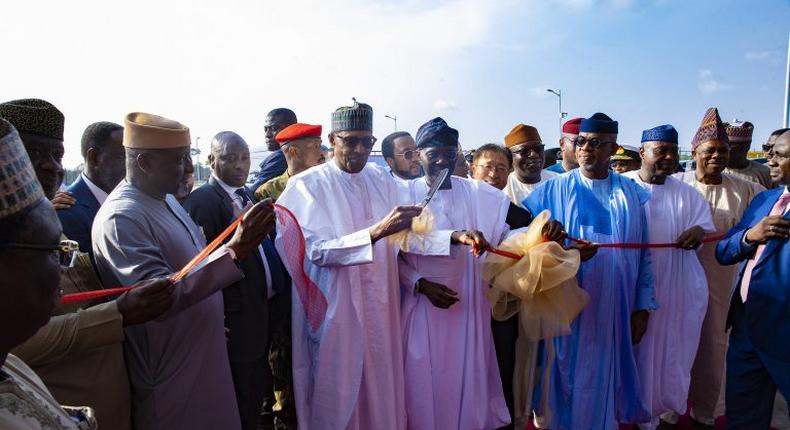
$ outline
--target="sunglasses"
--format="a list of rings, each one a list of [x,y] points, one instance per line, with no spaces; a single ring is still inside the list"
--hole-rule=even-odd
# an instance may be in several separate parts
[[[522,146],[514,150],[511,149],[511,154],[523,157],[528,157],[532,154],[539,155],[544,152],[545,144],[538,144],[540,145],[526,146]]]
[[[603,141],[597,138],[586,139],[586,138],[579,136],[573,139],[573,143],[575,147],[580,148],[587,144],[589,144],[593,149],[597,149],[604,145],[608,144],[617,145],[616,141]]]
[[[406,151],[405,151],[401,154],[393,154],[397,157],[401,157],[405,159],[410,161],[417,157],[419,152],[416,150],[408,150]]]
[[[56,245],[36,244],[14,243],[9,243],[2,246],[8,248],[26,249],[50,251],[56,254],[61,268],[65,269],[74,267],[76,261],[77,253],[79,250],[79,246],[78,242],[71,240],[62,240]]]
[[[372,149],[377,140],[377,138],[373,136],[345,136],[335,135],[335,137],[339,139],[349,146],[356,146],[361,145],[367,149]]]

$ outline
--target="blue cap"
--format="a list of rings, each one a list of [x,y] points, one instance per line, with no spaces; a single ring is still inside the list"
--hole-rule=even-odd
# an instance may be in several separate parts
[[[421,148],[433,145],[450,146],[458,146],[458,130],[451,128],[442,118],[437,117],[422,125],[417,132],[415,138],[417,148]]]
[[[648,129],[643,131],[641,139],[642,143],[649,141],[656,141],[671,142],[677,144],[678,142],[678,134],[675,128],[672,125],[667,124]]]
[[[580,132],[586,132],[608,134],[618,134],[618,122],[613,120],[605,114],[599,112],[592,115],[591,117],[583,119],[580,126]]]

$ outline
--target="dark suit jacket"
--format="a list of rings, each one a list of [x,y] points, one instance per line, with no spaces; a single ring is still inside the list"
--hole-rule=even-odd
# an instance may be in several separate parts
[[[740,285],[742,273],[734,293],[730,314],[738,307],[743,306],[749,338],[757,349],[779,360],[790,362],[790,343],[787,338],[790,330],[790,241],[772,239],[767,242],[764,250],[752,273],[746,303],[742,303],[740,295]],[[755,225],[768,214],[786,188],[782,187],[765,191],[755,196],[737,225],[732,228],[718,245],[716,251],[717,260],[724,265],[736,264],[752,257],[757,249],[757,244],[744,244],[743,238],[747,230]],[[783,217],[790,220],[790,212]]]
[[[268,298],[265,269],[259,252],[255,252],[239,263],[245,275],[244,279],[223,289],[223,294],[225,309],[225,325],[230,331],[228,341],[229,358],[233,362],[247,362],[257,360],[265,356],[268,352],[269,331]],[[201,227],[208,241],[214,240],[233,220],[233,202],[223,188],[211,177],[208,182],[192,192],[183,204],[185,208],[197,225]],[[286,282],[283,277],[284,269],[277,255],[271,240],[267,238],[262,245],[271,271],[272,284],[276,286],[275,291],[284,287],[290,288],[290,278]]]
[[[268,181],[281,175],[287,170],[287,163],[281,149],[274,152],[261,162],[260,167],[261,170],[254,184],[250,187],[253,194],[262,185]]]
[[[57,210],[57,213],[63,228],[63,232],[66,237],[79,243],[80,247],[80,251],[88,253],[93,260],[93,252],[91,238],[91,230],[93,221],[100,205],[81,176],[66,190],[72,193],[76,200],[76,204],[70,208]]]

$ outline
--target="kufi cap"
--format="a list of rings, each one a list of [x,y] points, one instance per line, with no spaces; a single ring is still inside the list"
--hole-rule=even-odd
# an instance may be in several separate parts
[[[662,125],[649,129],[643,131],[641,139],[642,143],[650,141],[654,141],[671,142],[677,144],[678,142],[678,134],[675,128],[671,125],[665,124],[667,125]]]
[[[726,131],[716,108],[709,108],[706,112],[698,129],[692,141],[692,149],[694,149],[701,144],[714,140],[723,141],[729,143]]]
[[[641,159],[639,152],[639,149],[633,146],[620,144],[620,146],[614,155],[609,159],[612,161],[617,161],[621,160],[628,161],[636,161]]]
[[[562,133],[567,134],[571,134],[578,135],[581,123],[584,118],[577,117],[579,118],[574,118],[565,122],[562,127]]]
[[[608,115],[599,112],[594,114],[588,118],[582,119],[579,131],[584,132],[607,134],[618,134],[618,122],[611,119]]]
[[[373,110],[370,105],[363,103],[358,103],[356,99],[352,98],[353,102],[353,106],[346,106],[336,109],[332,114],[332,132],[361,130],[368,131],[372,131],[373,114]]]
[[[542,141],[537,129],[532,126],[522,124],[518,124],[504,137],[505,146],[509,148],[516,145],[529,142],[540,142]]]
[[[64,124],[65,120],[64,115],[53,105],[45,100],[37,99],[20,99],[0,104],[0,118],[4,118],[12,124],[19,133],[30,133],[63,141]]]
[[[753,124],[747,121],[739,121],[738,119],[734,119],[731,123],[724,123],[726,133],[730,142],[751,142],[754,128]]]
[[[36,175],[26,150],[16,130],[8,121],[0,119],[0,219],[10,216],[36,204],[45,197]]]
[[[415,139],[417,148],[421,148],[433,145],[450,146],[457,146],[459,133],[456,129],[452,128],[441,117],[437,117],[420,126],[416,134]]]
[[[127,115],[124,123],[123,146],[127,148],[146,149],[167,149],[187,147],[191,145],[191,140],[189,128],[179,122],[159,116],[146,113],[135,112]]]
[[[322,131],[322,125],[313,125],[301,123],[296,123],[285,128],[278,133],[275,138],[277,142],[281,146],[299,139],[310,138],[320,138]]]

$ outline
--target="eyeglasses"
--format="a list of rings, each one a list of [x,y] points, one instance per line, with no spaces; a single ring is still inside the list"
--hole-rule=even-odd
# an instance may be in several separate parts
[[[459,155],[457,150],[425,149],[421,150],[423,151],[428,161],[431,162],[435,161],[441,157],[442,157],[451,162],[456,161]]]
[[[488,165],[482,165],[478,164],[473,166],[480,168],[487,172],[489,172],[493,171],[497,173],[505,173],[509,172],[510,169],[508,167],[501,165],[496,166]]]
[[[356,146],[361,145],[367,149],[372,149],[372,148],[377,140],[377,138],[373,136],[345,136],[335,135],[335,137],[339,139],[349,146]]]
[[[511,149],[511,154],[523,157],[529,157],[533,152],[536,156],[540,156],[544,152],[545,144],[537,144],[539,145],[525,146],[520,146],[515,150]]]
[[[417,157],[418,153],[419,153],[418,150],[407,150],[400,154],[395,153],[394,155],[397,157],[401,157],[405,159],[410,161],[416,157]]]
[[[78,242],[71,240],[61,240],[58,245],[35,244],[15,243],[8,243],[3,245],[3,247],[11,248],[50,251],[56,254],[60,265],[64,269],[73,267],[76,261],[77,253],[79,250],[79,246]]]
[[[574,137],[573,142],[574,146],[578,148],[582,147],[586,144],[589,144],[593,149],[597,149],[604,145],[608,144],[617,145],[616,141],[603,141],[597,138],[586,139],[586,138],[579,136],[575,138]]]

